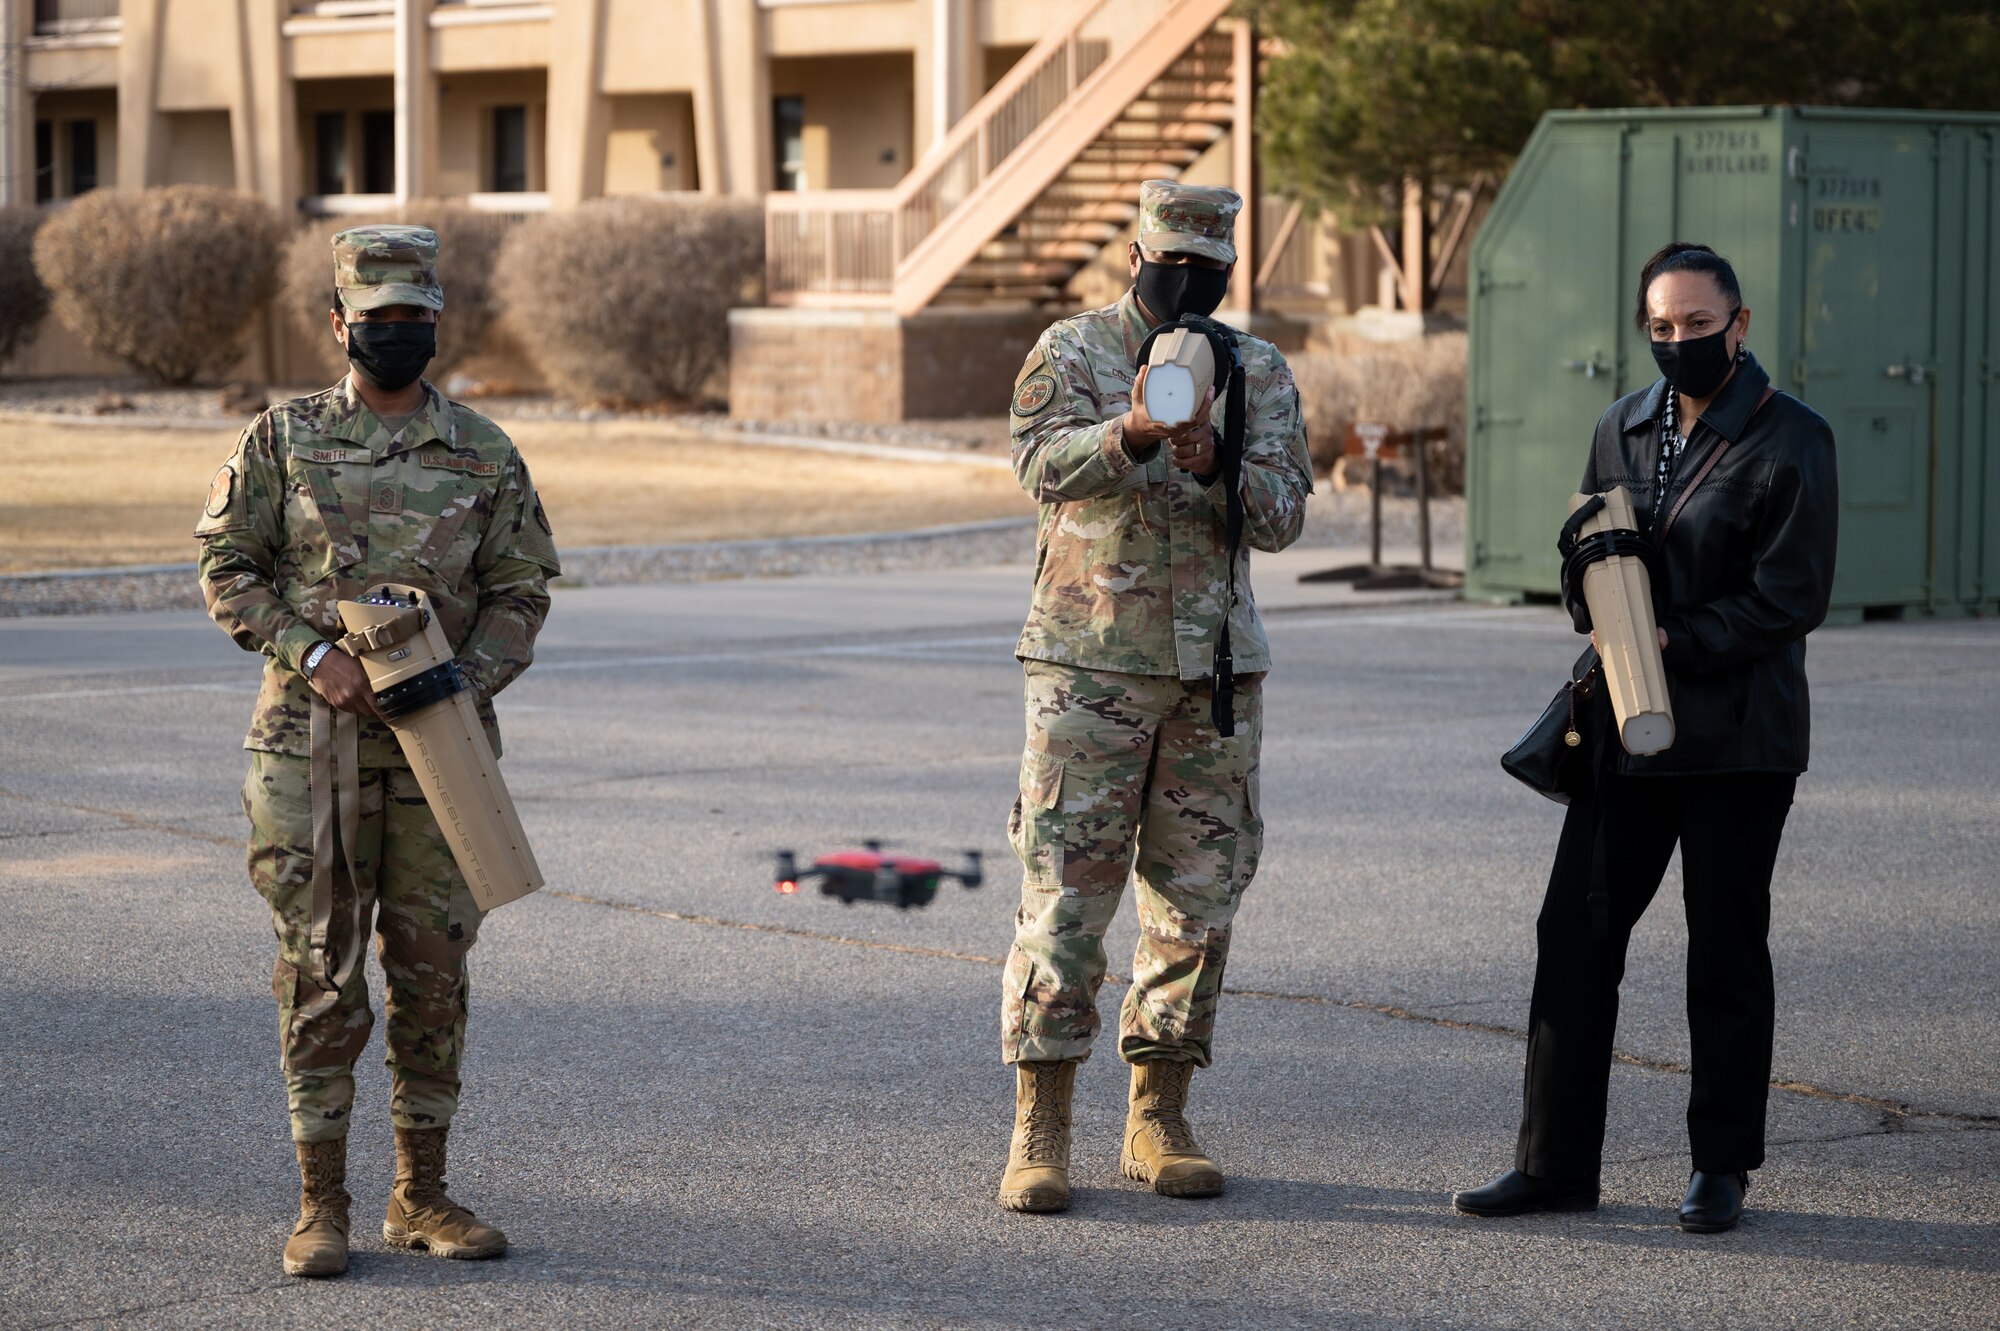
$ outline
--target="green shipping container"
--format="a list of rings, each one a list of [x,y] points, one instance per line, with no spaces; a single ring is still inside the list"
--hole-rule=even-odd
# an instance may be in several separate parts
[[[1753,317],[1748,342],[1779,388],[1801,397],[1831,422],[1838,446],[1842,509],[1834,615],[1849,620],[1868,612],[1993,613],[2000,587],[2000,115],[1789,107],[1551,113],[1541,120],[1471,250],[1468,595],[1511,601],[1559,590],[1554,538],[1581,474],[1594,425],[1611,401],[1658,378],[1645,336],[1634,326],[1637,274],[1646,257],[1673,239],[1709,244],[1733,262]]]

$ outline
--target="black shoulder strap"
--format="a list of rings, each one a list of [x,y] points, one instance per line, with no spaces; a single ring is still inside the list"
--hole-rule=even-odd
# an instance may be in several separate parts
[[[1227,569],[1227,594],[1217,639],[1212,675],[1212,720],[1221,737],[1234,737],[1234,679],[1230,623],[1237,600],[1237,566],[1245,517],[1241,488],[1247,414],[1245,373],[1235,337],[1225,334],[1223,339],[1228,349],[1229,377],[1225,401],[1224,432],[1219,454],[1225,497],[1225,538]]]
[[[1225,498],[1225,539],[1227,566],[1227,595],[1216,643],[1212,674],[1211,719],[1221,737],[1234,737],[1234,679],[1230,621],[1237,599],[1236,575],[1245,515],[1241,492],[1244,441],[1247,423],[1247,385],[1237,336],[1231,328],[1205,316],[1191,316],[1159,325],[1148,333],[1135,355],[1135,369],[1147,363],[1153,343],[1164,332],[1184,327],[1202,332],[1209,340],[1225,405],[1223,434],[1217,449]]]
[[[1710,474],[1730,445],[1730,440],[1721,436],[1715,449],[1683,490],[1655,535],[1655,545],[1663,548],[1669,531],[1694,492]],[[1756,416],[1776,393],[1776,388],[1766,385],[1748,419],[1754,420]]]

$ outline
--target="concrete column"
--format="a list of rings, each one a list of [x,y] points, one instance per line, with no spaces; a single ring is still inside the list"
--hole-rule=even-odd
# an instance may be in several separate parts
[[[914,55],[916,92],[914,151],[919,160],[941,140],[978,99],[983,73],[974,0],[918,0]]]
[[[438,88],[430,57],[429,18],[433,0],[397,0],[395,31],[395,70],[394,103],[396,123],[396,196],[398,204],[432,195],[437,138]]]
[[[0,207],[34,202],[34,163],[32,139],[32,104],[28,96],[21,42],[27,34],[32,12],[32,0],[0,0]]]
[[[164,0],[121,0],[121,40],[118,56],[118,150],[117,187],[133,191],[165,179],[167,147],[164,120],[157,107],[158,69],[161,56]]]
[[[257,146],[260,139],[269,137],[268,131],[258,121],[252,82],[253,77],[242,0],[227,7],[225,16],[213,34],[215,40],[237,54],[229,76],[227,97],[230,128],[234,185],[239,192],[259,193]]]
[[[692,19],[689,36],[698,51],[691,94],[696,187],[703,195],[720,196],[724,194],[723,139],[717,80],[719,67],[714,18],[709,0],[692,0],[689,9]]]
[[[295,90],[282,31],[283,7],[260,0],[240,0],[248,118],[254,137],[251,176],[244,176],[239,165],[238,188],[255,191],[287,219],[293,214],[304,185],[300,177],[299,135]]]
[[[770,187],[772,176],[772,131],[769,68],[762,46],[762,11],[743,0],[704,0],[714,38],[710,99],[715,105],[711,121],[718,143],[713,165],[719,167],[716,191],[735,198],[760,199]],[[710,164],[705,162],[701,165],[706,183]]]
[[[548,185],[553,207],[566,208],[603,194],[608,101],[602,92],[602,60],[604,33],[604,0],[571,0],[556,7],[550,51],[546,153]]]
[[[1239,20],[1234,26],[1232,55],[1233,107],[1231,130],[1231,186],[1244,201],[1235,226],[1234,241],[1238,256],[1228,296],[1230,307],[1248,315],[1256,312],[1257,227],[1261,198],[1261,174],[1255,127],[1258,69],[1256,32],[1248,20]]]

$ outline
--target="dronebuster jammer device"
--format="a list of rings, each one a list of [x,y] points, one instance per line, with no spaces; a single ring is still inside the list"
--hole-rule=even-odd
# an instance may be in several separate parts
[[[358,600],[337,603],[346,635],[339,645],[360,660],[375,692],[377,705],[390,723],[479,906],[487,911],[539,889],[544,883],[478,715],[471,688],[456,664],[453,652],[423,590],[389,582],[372,587]]]
[[[1196,418],[1215,379],[1215,360],[1209,337],[1197,329],[1183,327],[1170,329],[1153,340],[1147,361],[1144,405],[1148,415],[1161,425],[1178,426]]]
[[[1650,573],[1637,555],[1612,553],[1592,562],[1582,573],[1583,596],[1587,604],[1622,746],[1633,755],[1662,752],[1674,743],[1675,728],[1653,606]],[[1584,520],[1578,531],[1580,543],[1600,534],[1616,531],[1638,535],[1638,525],[1628,493],[1620,486],[1603,495],[1603,506]],[[1571,500],[1573,513],[1593,497],[1579,494]]]

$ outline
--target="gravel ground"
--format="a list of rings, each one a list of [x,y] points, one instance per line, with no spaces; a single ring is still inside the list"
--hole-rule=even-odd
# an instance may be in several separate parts
[[[162,387],[140,377],[0,378],[0,412],[66,415],[94,418],[110,425],[124,419],[171,419],[187,421],[242,421],[246,413],[224,404],[224,391],[220,386]],[[267,400],[274,403],[315,390],[278,388],[260,390]]]
[[[1021,522],[948,527],[915,533],[573,550],[564,553],[566,573],[575,584],[700,581],[708,579],[1023,563],[1033,559],[1031,529]],[[161,388],[137,379],[0,380],[0,412],[86,416],[103,425],[129,421],[136,429],[157,422],[228,425],[242,416],[223,412],[220,389]],[[189,565],[91,571],[79,574],[0,577],[0,619],[30,614],[64,614],[199,607]],[[997,455],[1008,451],[1005,421],[986,418],[877,424],[735,421],[712,412],[643,416],[664,426],[719,438],[735,435],[788,436],[809,447],[815,440],[870,443]],[[1364,490],[1336,491],[1322,479],[1299,543],[1303,547],[1359,546],[1368,541],[1369,504]],[[634,416],[577,407],[548,397],[496,397],[475,400],[476,409],[499,420],[633,420]],[[1448,556],[1464,543],[1464,498],[1446,497],[1432,502],[1433,548]],[[1388,546],[1413,545],[1417,538],[1417,506],[1412,498],[1390,495],[1383,500],[1383,539]],[[277,402],[304,390],[272,389],[269,398]],[[127,408],[100,415],[96,407],[113,400]]]
[[[1005,520],[900,533],[650,546],[581,548],[564,551],[565,583],[573,586],[886,571],[894,569],[964,567],[1030,563],[1033,556],[1033,527],[1027,520]],[[0,619],[34,615],[201,608],[191,564],[0,577]],[[1298,548],[1356,547],[1367,544],[1368,505],[1364,494],[1322,492],[1313,497]],[[1463,538],[1464,501],[1453,498],[1433,504],[1433,539],[1441,564],[1456,567]],[[1411,546],[1416,540],[1415,502],[1393,497],[1384,500],[1384,539],[1389,547]]]

